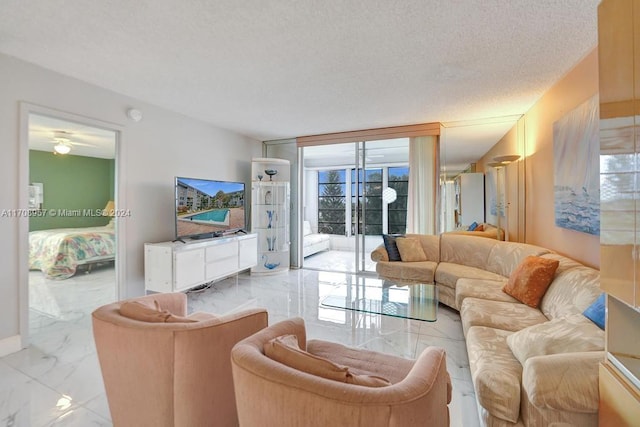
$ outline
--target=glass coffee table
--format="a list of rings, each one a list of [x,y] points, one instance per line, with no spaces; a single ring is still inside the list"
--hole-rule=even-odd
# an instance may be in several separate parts
[[[437,320],[438,303],[436,286],[432,283],[412,284],[403,284],[372,277],[358,277],[350,283],[335,286],[321,302],[321,306],[379,314],[403,318],[433,322]]]

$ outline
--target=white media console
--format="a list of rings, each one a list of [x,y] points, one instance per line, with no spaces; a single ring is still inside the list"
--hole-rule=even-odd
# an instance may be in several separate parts
[[[162,292],[179,292],[235,274],[243,270],[251,268],[257,264],[257,234],[250,233],[200,240],[188,240],[184,243],[179,241],[155,243],[146,243],[144,256],[145,274],[145,291]]]

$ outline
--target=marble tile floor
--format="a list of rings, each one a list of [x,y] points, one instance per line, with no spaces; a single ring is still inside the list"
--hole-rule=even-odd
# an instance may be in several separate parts
[[[293,270],[270,276],[252,276],[246,273],[215,283],[208,289],[189,293],[189,311],[205,311],[223,314],[251,307],[268,308],[270,324],[296,315],[305,319],[309,337],[329,340],[349,345],[413,358],[427,346],[435,345],[444,347],[447,352],[447,362],[453,385],[453,399],[450,405],[451,427],[474,427],[479,425],[476,405],[459,315],[453,310],[440,305],[437,322],[424,322],[325,307],[321,305],[322,298],[350,277],[344,274],[310,270]],[[39,308],[30,310],[30,346],[22,351],[0,358],[0,427],[83,426],[112,426],[91,330],[90,312],[98,306],[112,301],[113,283],[106,279],[111,273],[106,269],[74,279],[86,286],[72,298],[61,284],[55,290],[47,289],[42,299],[56,299],[55,304],[40,303]]]
[[[352,272],[356,271],[355,267],[356,263],[355,256],[355,252],[351,251],[327,250],[306,257],[303,261],[303,267],[309,269],[328,271]],[[371,261],[370,252],[365,253],[365,264],[364,271],[375,274],[375,262]]]

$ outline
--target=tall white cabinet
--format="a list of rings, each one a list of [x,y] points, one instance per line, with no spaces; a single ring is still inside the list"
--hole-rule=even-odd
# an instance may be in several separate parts
[[[252,232],[257,234],[258,241],[257,264],[251,270],[251,274],[271,274],[284,271],[289,269],[290,259],[290,162],[284,159],[264,158],[253,158],[252,163],[252,201],[251,228]]]
[[[455,198],[455,219],[456,227],[463,225],[467,226],[475,222],[479,224],[484,222],[485,218],[485,210],[484,173],[463,173],[454,178]]]

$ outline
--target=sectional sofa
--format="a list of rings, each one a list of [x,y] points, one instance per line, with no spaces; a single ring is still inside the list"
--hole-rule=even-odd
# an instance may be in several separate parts
[[[470,231],[465,227],[447,232],[447,233],[452,234],[457,234],[491,238],[500,240],[504,240],[504,230],[487,223],[481,223],[477,228],[472,231]]]
[[[330,236],[327,234],[317,233],[313,233],[310,222],[305,220],[303,224],[303,257],[307,257],[316,253],[330,249]]]
[[[600,297],[599,271],[542,247],[471,236],[445,233],[439,236],[413,235],[406,236],[419,242],[426,259],[411,262],[389,261],[389,254],[383,244],[370,254],[381,277],[404,283],[434,282],[438,288],[440,302],[460,311],[481,423],[486,426],[598,426],[598,363],[604,359],[604,331],[582,313]],[[551,282],[536,308],[527,305],[502,290],[529,255],[557,263],[557,268],[550,278]]]

